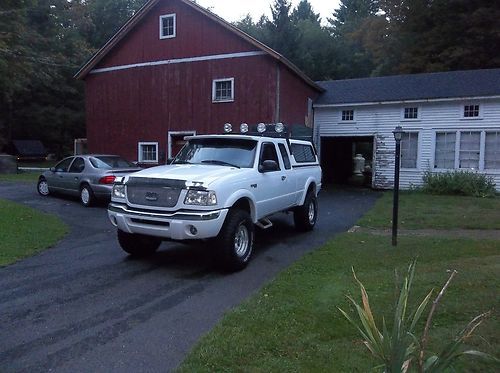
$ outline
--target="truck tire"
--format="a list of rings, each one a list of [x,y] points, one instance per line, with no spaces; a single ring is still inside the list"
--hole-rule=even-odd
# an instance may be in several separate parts
[[[245,268],[250,260],[253,249],[254,239],[254,226],[252,221],[248,212],[238,209],[232,209],[229,212],[218,236],[216,242],[217,242],[220,256],[220,264],[223,270],[233,272],[241,270]]]
[[[153,237],[139,234],[132,234],[119,230],[117,231],[118,239],[119,243],[122,249],[129,254],[134,257],[144,257],[153,254],[157,250],[161,243],[161,239]]]
[[[307,192],[307,194],[303,205],[298,207],[294,211],[294,221],[296,229],[300,231],[309,231],[313,230],[317,220],[318,208],[317,199],[313,191]]]

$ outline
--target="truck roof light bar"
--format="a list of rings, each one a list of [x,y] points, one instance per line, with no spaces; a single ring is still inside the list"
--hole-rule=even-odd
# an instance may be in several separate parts
[[[240,134],[255,136],[280,137],[284,138],[288,138],[289,134],[288,129],[286,125],[280,122],[276,123],[261,123],[250,125],[246,123],[240,124],[239,129],[239,133],[237,131],[233,131],[233,125],[229,123],[225,123],[223,128],[225,134]]]

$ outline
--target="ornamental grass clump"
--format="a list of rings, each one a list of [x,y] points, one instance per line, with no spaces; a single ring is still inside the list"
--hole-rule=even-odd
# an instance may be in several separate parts
[[[360,304],[351,297],[347,297],[354,307],[360,322],[339,307],[339,310],[358,331],[362,337],[365,345],[379,363],[374,369],[388,373],[414,371],[430,373],[444,372],[453,367],[457,359],[465,355],[473,355],[498,362],[499,360],[485,353],[474,350],[464,350],[465,341],[469,338],[477,327],[489,316],[490,312],[484,313],[476,317],[439,353],[433,353],[426,350],[433,316],[440,301],[450,283],[457,272],[453,271],[445,284],[432,303],[423,332],[417,337],[416,327],[423,313],[431,298],[433,289],[426,295],[413,312],[408,309],[408,302],[415,271],[416,262],[414,261],[409,265],[407,274],[403,281],[396,304],[392,324],[392,330],[388,328],[385,318],[382,318],[382,329],[377,325],[369,302],[369,298],[365,287],[357,277],[353,268],[353,275],[360,288],[362,303]]]
[[[494,197],[496,192],[495,187],[496,185],[491,177],[480,173],[468,171],[458,171],[439,173],[434,173],[427,171],[423,177],[423,182],[422,191],[432,194],[451,195],[459,195],[479,197]]]

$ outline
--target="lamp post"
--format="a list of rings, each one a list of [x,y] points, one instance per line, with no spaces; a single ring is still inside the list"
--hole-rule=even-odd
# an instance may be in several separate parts
[[[393,208],[392,241],[392,246],[396,246],[397,244],[398,215],[399,195],[399,183],[400,165],[400,161],[401,149],[400,145],[403,133],[404,133],[401,126],[397,126],[393,131],[394,138],[396,143],[395,152],[395,169],[394,176],[393,199]]]

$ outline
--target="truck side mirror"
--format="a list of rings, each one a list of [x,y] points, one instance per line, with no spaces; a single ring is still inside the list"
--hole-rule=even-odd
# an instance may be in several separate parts
[[[277,171],[279,170],[279,166],[277,162],[273,160],[264,160],[262,164],[260,164],[258,168],[259,172],[263,173],[268,172]]]

